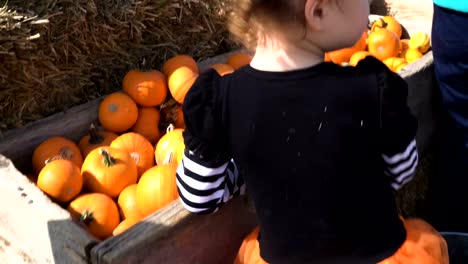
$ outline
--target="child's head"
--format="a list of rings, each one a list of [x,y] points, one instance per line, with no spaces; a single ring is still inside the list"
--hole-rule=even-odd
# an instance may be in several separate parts
[[[263,40],[272,36],[280,37],[301,45],[301,42],[307,42],[306,46],[315,45],[323,51],[328,51],[351,46],[360,38],[368,23],[369,5],[368,0],[234,0],[230,19],[229,29],[236,39],[241,41],[247,48],[255,48]]]

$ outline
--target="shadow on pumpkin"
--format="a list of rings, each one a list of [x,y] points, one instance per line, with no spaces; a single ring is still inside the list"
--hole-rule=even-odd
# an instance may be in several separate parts
[[[188,213],[177,200],[164,209],[148,217],[118,236],[109,238],[103,241],[98,241],[94,239],[85,231],[75,223],[66,220],[50,221],[48,225],[51,244],[55,263],[142,263],[163,263],[167,264],[176,263],[206,264],[213,263],[232,263],[243,239],[256,225],[255,213],[250,209],[247,197],[240,197],[225,205],[223,209],[213,215],[199,216]]]

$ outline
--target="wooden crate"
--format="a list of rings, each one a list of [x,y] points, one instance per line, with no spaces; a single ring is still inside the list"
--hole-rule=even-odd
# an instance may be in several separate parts
[[[142,221],[121,235],[102,241],[97,241],[72,221],[68,212],[52,202],[19,171],[29,167],[33,150],[41,142],[47,138],[58,135],[77,140],[86,133],[90,123],[96,119],[100,98],[6,133],[0,137],[0,165],[0,194],[2,201],[0,208],[0,258],[3,252],[17,252],[14,256],[22,258],[24,263],[90,263],[97,264],[120,263],[204,263],[231,263],[244,236],[256,225],[255,215],[244,196],[228,204],[217,214],[206,216],[196,216],[189,213],[176,201]],[[433,74],[432,53],[429,53],[400,73],[409,83],[409,106],[419,120],[418,147],[422,153],[429,147],[438,118],[438,113],[434,103],[438,100]],[[229,53],[200,63],[200,68],[225,60]],[[6,263],[19,263],[10,259]]]

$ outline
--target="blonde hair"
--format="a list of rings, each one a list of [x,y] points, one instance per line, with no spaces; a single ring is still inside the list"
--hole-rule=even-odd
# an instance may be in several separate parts
[[[247,48],[252,49],[256,47],[259,35],[266,30],[269,30],[281,28],[287,25],[296,24],[305,26],[304,8],[306,0],[231,0],[231,10],[228,19],[228,28],[234,39],[235,40],[242,43]]]

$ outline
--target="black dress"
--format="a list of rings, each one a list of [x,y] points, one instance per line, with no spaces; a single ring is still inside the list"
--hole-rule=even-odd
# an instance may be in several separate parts
[[[181,202],[192,213],[206,214],[215,212],[231,199],[247,191],[255,204],[261,235],[259,239],[262,258],[271,263],[352,263],[375,263],[393,254],[404,242],[406,232],[397,212],[393,191],[411,180],[418,163],[418,155],[414,139],[417,123],[406,104],[407,88],[406,82],[375,58],[366,58],[356,67],[343,67],[330,63],[322,63],[306,69],[284,72],[265,72],[246,66],[232,74],[221,77],[213,70],[202,73],[187,95],[183,107],[186,128],[184,135],[186,147],[184,159],[177,171],[177,181]]]

